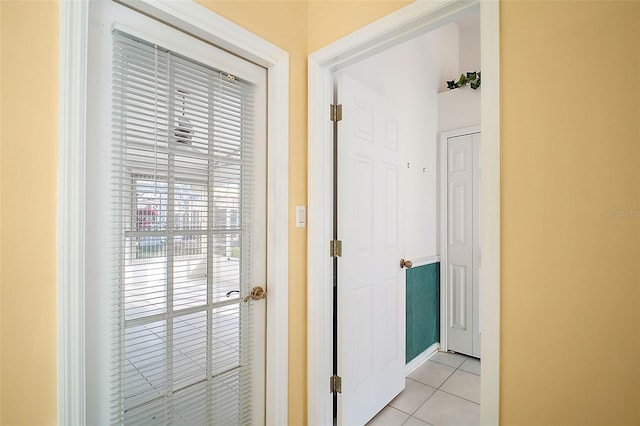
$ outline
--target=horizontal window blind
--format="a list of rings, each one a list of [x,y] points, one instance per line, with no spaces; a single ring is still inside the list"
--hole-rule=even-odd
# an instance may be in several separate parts
[[[241,295],[248,294],[251,277],[249,241],[253,198],[254,86],[246,81],[120,31],[113,32],[113,192],[114,242],[120,268],[113,278],[116,337],[113,346],[113,422],[119,424],[218,424],[222,425],[251,424],[251,400],[250,341],[251,303],[242,303]]]

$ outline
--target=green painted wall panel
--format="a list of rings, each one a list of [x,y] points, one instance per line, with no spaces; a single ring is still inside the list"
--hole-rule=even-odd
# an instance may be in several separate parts
[[[412,268],[406,271],[406,362],[409,362],[433,344],[439,341],[440,319],[440,262],[430,264]]]

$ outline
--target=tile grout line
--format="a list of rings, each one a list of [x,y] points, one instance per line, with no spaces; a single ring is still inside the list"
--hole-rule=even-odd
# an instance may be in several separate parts
[[[455,368],[451,366],[435,360],[430,359],[430,358],[425,361],[423,365],[430,361],[452,368],[454,368],[453,372],[440,384],[428,398],[411,413],[407,413],[401,410],[397,409],[397,410],[409,415],[409,416],[421,421],[425,423],[423,420],[413,416],[416,412],[434,396],[438,390],[444,393],[451,395],[480,406],[480,404],[462,397],[440,389],[458,370],[471,374],[474,374],[464,370],[460,370],[460,368],[470,357],[466,356],[465,360],[463,361]],[[407,377],[407,379],[412,380],[423,385],[428,386],[427,384],[411,378]],[[405,421],[403,424],[407,422]]]
[[[448,394],[473,403],[479,406],[480,404],[456,394],[440,389],[457,371],[461,371],[470,374],[480,377],[480,375],[476,375],[473,373],[463,370],[461,370],[461,366],[468,360],[473,358],[472,357],[466,356],[466,358],[454,371],[440,386],[437,390],[441,390],[443,392]],[[439,361],[434,361],[437,362]]]
[[[419,410],[423,406],[440,388],[457,370],[456,367],[451,374],[447,378],[430,394],[425,401],[416,408],[412,413],[408,413],[390,405],[393,408],[406,414],[410,414],[408,415],[413,418],[413,414]],[[407,376],[406,379],[408,379],[429,387],[434,388],[427,384],[411,378]],[[441,365],[448,366],[446,367],[454,368],[454,367],[435,361],[432,361]],[[428,362],[433,360],[427,359],[421,366],[426,364]],[[417,419],[422,421],[421,419],[415,418]]]
[[[448,392],[444,390],[441,390],[441,392],[445,393],[452,396],[459,398],[466,401],[470,402],[479,406],[480,404],[476,402],[469,399],[463,397],[459,395],[453,394],[455,393]]]
[[[442,390],[441,387],[459,370],[466,373],[474,375],[479,377],[480,375],[461,369],[463,364],[470,359],[475,359],[475,358],[464,355],[465,359],[456,367],[449,365],[430,358],[424,361],[423,365],[430,361],[440,364],[454,369],[438,387],[434,388],[431,386],[418,380],[406,376],[405,379],[433,388],[434,390],[423,403],[418,406],[412,413],[408,413],[389,404],[387,406],[410,416],[401,424],[404,425],[412,418],[417,420],[430,426],[434,426],[429,423],[413,415],[414,414],[435,395],[438,390],[449,395],[462,399],[462,400],[470,402],[479,406],[480,404],[456,394]]]

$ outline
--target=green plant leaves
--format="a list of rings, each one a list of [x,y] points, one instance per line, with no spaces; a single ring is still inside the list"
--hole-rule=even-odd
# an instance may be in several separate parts
[[[463,86],[468,85],[474,90],[479,88],[481,84],[481,71],[475,71],[473,72],[467,72],[466,75],[462,73],[457,81],[453,80],[449,81],[446,81],[448,90],[450,90],[458,88]]]

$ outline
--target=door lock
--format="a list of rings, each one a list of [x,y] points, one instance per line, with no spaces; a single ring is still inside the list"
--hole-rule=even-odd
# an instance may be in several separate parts
[[[248,295],[243,298],[243,302],[247,302],[250,300],[257,300],[264,299],[268,296],[264,289],[260,286],[255,286]]]
[[[402,268],[406,268],[408,269],[412,267],[412,261],[408,260],[405,260],[404,258],[400,260],[400,267]]]

